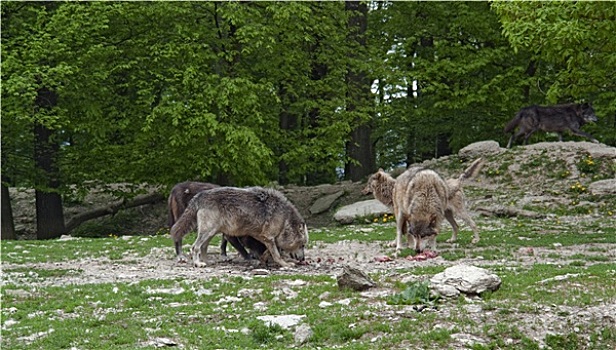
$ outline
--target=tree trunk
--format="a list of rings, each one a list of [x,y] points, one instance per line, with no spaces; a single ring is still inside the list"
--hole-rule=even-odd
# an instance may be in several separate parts
[[[294,97],[290,94],[288,94],[285,86],[281,83],[278,90],[280,98],[283,102],[283,106],[279,116],[279,128],[283,136],[290,135],[290,131],[297,129],[297,117],[289,112],[291,106],[295,101]],[[279,157],[278,170],[278,181],[280,185],[287,185],[290,181],[288,176],[289,166],[285,160],[280,158],[289,151],[289,147],[287,141],[283,139],[281,142],[280,146],[276,151],[276,156]]]
[[[47,239],[59,237],[66,232],[65,227],[61,195],[56,191],[60,186],[59,175],[56,160],[59,150],[59,146],[56,140],[53,140],[53,131],[44,125],[37,122],[34,127],[35,139],[34,156],[36,169],[41,173],[41,180],[37,185],[35,192],[37,229],[37,239]],[[44,110],[48,112],[56,106],[58,97],[56,93],[44,87],[39,89],[36,101],[36,106],[38,110]]]
[[[3,184],[1,186],[1,240],[13,240],[17,238],[15,232],[14,223],[10,198],[9,191],[8,187]]]
[[[354,122],[355,127],[352,132],[346,146],[347,155],[350,159],[345,165],[345,179],[356,181],[363,179],[375,171],[375,156],[371,137],[372,131],[371,118],[363,118],[356,116]],[[345,8],[349,13],[348,29],[350,42],[356,45],[357,49],[351,59],[355,61],[365,61],[367,21],[368,6],[365,2],[345,1]],[[347,112],[361,115],[370,102],[370,88],[371,82],[367,74],[355,64],[350,65],[347,75]]]

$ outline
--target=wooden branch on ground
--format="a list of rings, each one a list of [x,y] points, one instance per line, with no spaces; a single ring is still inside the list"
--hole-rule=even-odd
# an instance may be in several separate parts
[[[83,223],[87,221],[108,215],[113,215],[121,210],[148,204],[154,204],[159,202],[165,200],[164,196],[158,193],[137,196],[130,200],[120,200],[112,203],[106,206],[82,213],[76,215],[69,220],[66,225],[66,232],[68,233]]]
[[[477,208],[476,211],[481,215],[485,216],[506,217],[521,217],[532,218],[536,219],[545,217],[545,215],[538,213],[522,209],[517,208],[510,206],[496,205],[494,206]]]

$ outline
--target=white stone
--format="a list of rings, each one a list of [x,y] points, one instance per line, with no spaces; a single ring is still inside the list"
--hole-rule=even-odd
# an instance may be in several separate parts
[[[441,273],[437,274],[430,280],[432,289],[436,290],[443,289],[442,285],[452,286],[461,292],[469,294],[480,294],[488,290],[493,291],[497,290],[499,288],[502,281],[498,276],[482,268],[463,264],[450,267]]]
[[[259,316],[256,318],[262,321],[269,326],[275,324],[279,325],[282,329],[288,329],[295,326],[301,322],[301,320],[307,315],[301,315],[292,314],[288,315],[269,315]]]
[[[348,224],[352,223],[355,219],[359,217],[372,216],[380,216],[386,213],[392,213],[391,209],[386,206],[377,200],[373,198],[372,200],[368,200],[354,203],[346,206],[344,206],[337,210],[334,215],[334,219],[339,222],[343,224]]]

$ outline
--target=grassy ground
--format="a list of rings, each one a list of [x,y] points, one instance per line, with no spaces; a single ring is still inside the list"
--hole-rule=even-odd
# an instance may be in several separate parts
[[[220,263],[202,270],[186,266],[174,267],[170,240],[167,236],[86,238],[71,240],[2,242],[2,349],[151,349],[166,344],[188,349],[317,348],[380,349],[384,348],[463,349],[614,349],[616,345],[615,317],[609,310],[616,311],[616,230],[613,217],[574,216],[540,220],[520,219],[477,219],[483,239],[475,246],[470,245],[471,233],[463,229],[456,244],[445,244],[451,230],[445,225],[439,241],[440,257],[432,261],[408,263],[403,259],[384,264],[363,262],[379,286],[375,292],[361,293],[338,289],[335,276],[342,265],[335,263],[326,269],[315,266],[285,271],[277,270],[266,276],[252,276],[249,268],[230,263]],[[477,297],[462,297],[452,300],[427,301],[420,305],[391,302],[404,290],[459,262],[479,265],[499,275],[504,282],[498,291]],[[370,253],[374,256],[392,253],[386,244],[394,238],[394,227],[391,221],[384,223],[377,223],[311,231],[312,261],[323,252],[322,248],[351,241],[375,242],[380,249]],[[301,322],[310,326],[313,335],[302,345],[294,342],[295,328],[285,329],[267,325],[256,317],[263,315],[301,315]],[[140,274],[147,263],[147,269],[177,269],[177,277]],[[103,266],[100,281],[87,279],[91,261]],[[104,266],[117,270],[117,279],[106,277]],[[166,253],[157,261],[151,253],[161,249]]]

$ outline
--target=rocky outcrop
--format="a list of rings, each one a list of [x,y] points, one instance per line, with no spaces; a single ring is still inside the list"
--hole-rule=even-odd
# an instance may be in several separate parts
[[[471,144],[463,148],[458,152],[458,156],[463,160],[473,160],[477,158],[501,153],[506,151],[506,149],[500,147],[497,141],[488,140],[490,141],[486,141],[476,142]]]

